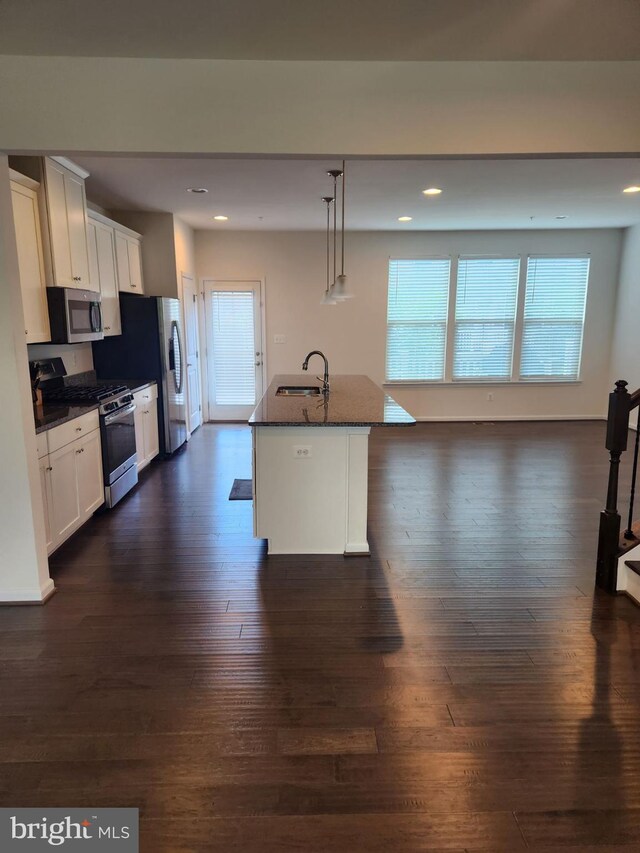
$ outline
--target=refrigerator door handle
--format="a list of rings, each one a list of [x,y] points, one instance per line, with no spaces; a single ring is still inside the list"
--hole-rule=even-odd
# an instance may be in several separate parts
[[[183,383],[183,372],[182,368],[183,364],[181,340],[179,327],[177,321],[173,320],[171,324],[171,335],[169,349],[169,369],[173,371],[174,385],[176,394],[182,393]]]

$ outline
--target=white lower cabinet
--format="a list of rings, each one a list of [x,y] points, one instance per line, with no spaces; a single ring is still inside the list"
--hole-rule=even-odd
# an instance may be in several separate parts
[[[100,431],[96,430],[76,441],[77,449],[77,473],[79,508],[81,519],[85,519],[92,515],[94,511],[100,507],[104,501],[104,485],[102,463]]]
[[[80,514],[78,494],[78,480],[77,475],[78,463],[77,456],[80,452],[75,441],[50,454],[49,460],[51,487],[51,506],[49,512],[52,524],[52,549],[58,546],[80,526]]]
[[[104,486],[102,465],[100,432],[97,428],[83,434],[79,437],[69,441],[69,425],[77,422],[73,421],[44,433],[51,451],[39,459],[40,474],[47,540],[47,552],[51,553],[85,522],[104,501]]]
[[[157,386],[153,386],[134,393],[134,402],[136,406],[134,416],[137,459],[137,466],[139,471],[151,462],[159,453],[159,436],[157,414]]]
[[[47,454],[44,458],[39,459],[39,466],[40,482],[43,500],[47,553],[51,553],[52,549],[52,535],[51,520],[49,512],[52,503],[51,494],[51,486],[49,458]]]

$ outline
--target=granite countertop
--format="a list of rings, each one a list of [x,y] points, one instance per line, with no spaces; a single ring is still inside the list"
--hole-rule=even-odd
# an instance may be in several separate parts
[[[40,408],[34,406],[34,414],[36,434],[49,430],[83,415],[92,410],[98,409],[98,403],[71,406],[60,403],[46,403]]]
[[[99,407],[99,403],[93,403],[73,405],[68,405],[58,402],[50,402],[43,405],[40,410],[34,405],[34,415],[36,430],[36,434],[46,431],[63,424]],[[125,385],[134,393],[155,384],[156,380],[140,379],[116,380],[96,379],[94,371],[88,371],[81,374],[76,374],[66,378],[68,385],[88,384],[113,385],[118,384]]]
[[[107,380],[100,379],[98,383],[107,385],[114,384],[119,384],[126,385],[132,393],[135,393],[156,384],[156,380],[140,379]]]
[[[330,376],[330,391],[327,397],[319,396],[275,396],[278,386],[321,386],[312,374],[276,376],[248,421],[252,426],[398,426],[415,424],[415,419],[365,375],[344,375]]]

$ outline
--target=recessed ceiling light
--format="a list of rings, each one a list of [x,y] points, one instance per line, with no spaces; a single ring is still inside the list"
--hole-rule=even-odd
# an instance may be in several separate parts
[[[225,215],[217,215],[212,218],[217,221],[228,221],[229,217]]]
[[[208,188],[198,187],[191,187],[186,189],[187,192],[198,194],[203,194],[208,192]]]
[[[438,195],[442,193],[442,189],[433,187],[432,188],[428,188],[422,191],[424,195],[429,196],[434,196]]]
[[[400,216],[402,217],[398,217],[398,221],[401,222],[407,222],[412,221],[412,217],[408,216]]]
[[[634,185],[622,189],[624,193],[640,193],[640,186]]]

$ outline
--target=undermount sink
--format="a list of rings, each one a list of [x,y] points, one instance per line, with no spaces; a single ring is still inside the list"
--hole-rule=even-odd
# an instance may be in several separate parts
[[[321,394],[321,389],[317,386],[279,386],[276,391],[276,396],[316,396]]]

